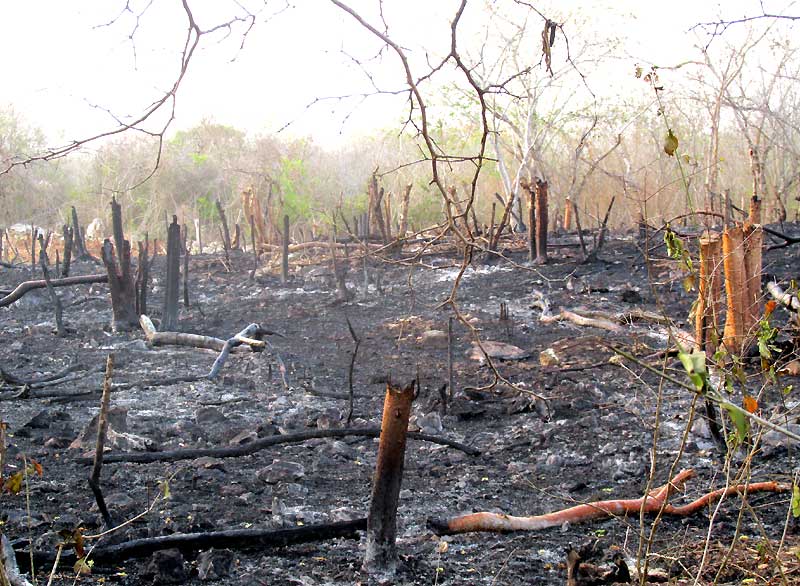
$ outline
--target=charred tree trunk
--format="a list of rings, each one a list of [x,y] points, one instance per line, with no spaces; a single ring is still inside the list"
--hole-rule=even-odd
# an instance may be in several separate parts
[[[283,222],[282,260],[281,271],[282,281],[284,284],[288,282],[289,278],[289,234],[290,224],[288,215],[284,215]]]
[[[189,297],[189,286],[188,282],[189,270],[189,260],[191,252],[188,243],[187,227],[183,224],[183,247],[182,245],[183,253],[183,299],[184,307],[188,308],[190,304]]]
[[[368,192],[369,194],[369,209],[371,222],[368,228],[370,235],[373,233],[380,236],[384,244],[388,244],[388,238],[383,216],[383,207],[382,203],[384,195],[384,189],[378,187],[377,176],[373,174],[370,180]]]
[[[366,552],[363,567],[369,572],[393,573],[396,567],[397,558],[396,543],[396,521],[398,500],[402,482],[407,430],[412,404],[415,394],[415,381],[405,387],[398,387],[388,384],[385,399],[378,452],[368,522]]]
[[[78,216],[76,209],[73,205],[71,211],[72,226],[74,234],[74,243],[76,258],[80,260],[87,258],[89,255],[87,250],[83,232],[80,227]]]
[[[528,257],[530,262],[534,262],[537,258],[537,233],[534,228],[536,225],[536,197],[534,192],[527,183],[524,187],[529,196],[528,201],[528,224],[529,228],[528,235]]]
[[[149,286],[149,270],[151,263],[149,256],[149,242],[148,235],[146,232],[144,242],[138,241],[138,264],[135,281],[136,311],[137,315],[147,315],[147,294]]]
[[[571,199],[568,196],[565,201],[565,205],[563,221],[563,230],[566,232],[570,232],[572,225],[572,216],[573,212]]]
[[[39,258],[44,280],[50,297],[54,307],[55,320],[58,337],[63,337],[67,334],[63,324],[63,307],[60,299],[51,283],[50,274],[48,265],[49,263],[46,251],[46,244],[42,235],[40,233],[39,240],[41,249]]]
[[[162,331],[171,331],[177,328],[179,304],[180,258],[180,226],[177,222],[177,217],[173,215],[173,220],[168,229],[167,240],[166,272],[165,283],[165,298],[163,316],[161,327]]]
[[[115,331],[126,331],[138,328],[135,298],[136,297],[134,280],[131,271],[131,256],[130,243],[124,239],[121,210],[120,204],[112,196],[111,209],[113,231],[118,259],[115,258],[114,247],[109,239],[105,239],[102,249],[102,259],[108,273],[108,280],[112,299],[113,321],[113,327]]]
[[[63,263],[61,274],[64,278],[69,276],[74,239],[74,229],[65,224],[62,229],[64,242]]]
[[[608,230],[608,221],[615,202],[615,196],[612,196],[608,207],[599,229],[595,246],[591,253],[587,257],[587,262],[593,262],[597,260],[599,253],[604,245]]]
[[[547,240],[548,218],[548,185],[547,181],[537,179],[535,185],[535,217],[536,223],[535,227],[536,235],[536,257],[535,262],[538,264],[543,264],[547,262]]]
[[[219,199],[216,199],[216,208],[220,219],[223,242],[223,246],[227,260],[229,257],[229,252],[231,249],[231,240],[226,215]]]
[[[398,238],[400,239],[405,238],[408,227],[408,214],[410,202],[410,193],[413,185],[410,183],[406,185],[403,193],[399,215],[399,221]]]
[[[33,279],[36,272],[36,257],[37,235],[37,230],[34,224],[31,222],[30,243],[30,255],[31,263],[30,267],[31,275],[31,279]]]

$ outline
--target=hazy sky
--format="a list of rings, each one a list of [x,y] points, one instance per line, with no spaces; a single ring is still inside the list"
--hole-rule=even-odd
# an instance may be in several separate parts
[[[185,38],[185,17],[179,0],[156,0],[141,19],[132,42],[128,39],[136,20],[126,12],[111,26],[97,27],[114,19],[126,3],[116,0],[30,0],[4,3],[0,31],[0,54],[4,55],[0,88],[0,105],[11,104],[32,124],[43,128],[52,139],[76,139],[114,124],[105,107],[120,116],[137,114],[171,85],[176,73],[180,51]],[[331,143],[398,119],[398,98],[319,103],[308,112],[304,107],[315,98],[370,90],[370,83],[348,55],[361,59],[372,57],[378,45],[364,29],[326,0],[295,0],[290,8],[263,22],[282,2],[268,2],[240,52],[241,29],[235,29],[227,40],[221,33],[204,40],[179,91],[176,128],[188,127],[205,117],[255,133],[274,131],[295,119],[288,133],[314,135],[321,143]],[[625,26],[626,54],[619,62],[620,71],[631,71],[634,61],[668,64],[682,60],[696,40],[685,33],[696,22],[714,18],[721,11],[730,18],[759,10],[756,0],[727,0],[721,9],[715,0],[673,0],[669,2],[646,0],[562,0],[558,6],[574,8],[601,26]],[[446,47],[448,21],[458,3],[453,0],[384,0],[385,16],[393,36],[421,60],[423,46],[435,54]],[[201,28],[212,26],[237,10],[233,0],[195,0],[190,3]],[[402,89],[403,76],[397,60],[389,54],[379,66],[371,65],[384,89]],[[485,0],[471,0],[465,16],[465,30],[482,18]],[[351,4],[375,22],[376,0],[352,0]],[[131,0],[131,6],[140,11],[148,2]],[[253,6],[264,6],[260,0],[249,0]],[[546,12],[546,3],[534,2]]]

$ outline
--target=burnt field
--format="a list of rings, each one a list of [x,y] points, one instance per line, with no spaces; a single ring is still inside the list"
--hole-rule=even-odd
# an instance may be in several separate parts
[[[635,236],[619,234],[609,240],[596,261],[582,264],[574,235],[552,239],[549,263],[528,264],[524,243],[505,242],[505,260],[476,258],[463,274],[455,294],[458,319],[448,304],[462,258],[451,246],[431,247],[412,264],[371,258],[366,273],[361,259],[338,256],[350,297],[345,299],[329,263],[310,252],[293,256],[288,283],[266,264],[254,273],[251,253],[201,254],[189,258],[188,307],[181,305],[176,331],[227,340],[253,323],[273,332],[265,349],[232,352],[214,378],[207,377],[219,351],[149,342],[142,330],[115,333],[106,283],[59,288],[66,336],[56,337],[51,299],[43,288],[0,310],[1,420],[6,423],[0,528],[16,550],[21,571],[29,571],[32,546],[39,584],[47,583],[59,545],[77,532],[94,537],[106,528],[89,482],[107,357],[113,353],[109,422],[99,485],[114,524],[128,523],[101,539],[85,538],[85,551],[140,539],[235,530],[307,530],[308,543],[266,545],[230,534],[200,545],[136,552],[94,562],[90,573],[76,577],[73,545],[65,545],[52,584],[365,584],[372,580],[362,569],[366,535],[357,521],[343,538],[324,534],[330,524],[364,519],[368,513],[379,440],[358,430],[379,430],[387,383],[419,382],[408,429],[426,435],[409,437],[397,515],[398,585],[559,584],[567,582],[566,550],[577,548],[584,563],[576,584],[614,582],[612,557],[620,553],[636,582],[637,560],[647,560],[651,581],[718,583],[796,583],[798,536],[787,493],[763,492],[711,502],[691,514],[666,516],[632,514],[562,522],[540,531],[438,535],[431,522],[481,510],[525,517],[608,499],[637,499],[689,467],[697,474],[669,502],[682,505],[724,486],[766,481],[792,485],[797,449],[784,434],[753,423],[737,441],[735,424],[724,411],[719,417],[729,443],[728,455],[714,443],[699,396],[673,381],[690,382],[674,352],[675,331],[694,329],[686,321],[697,293],[684,291],[680,266],[656,246],[647,261]],[[742,405],[744,388],[756,400],[759,417],[797,432],[797,381],[790,311],[778,306],[770,318],[777,332],[773,381],[764,377],[758,355],[745,360],[729,401]],[[788,247],[764,252],[764,279],[786,283],[796,276],[797,248]],[[164,256],[151,266],[150,316],[158,325],[164,301]],[[9,290],[31,277],[27,267],[0,268],[0,289]],[[74,275],[102,272],[103,266],[84,260],[73,266]],[[590,582],[591,563],[599,566],[600,582]],[[267,439],[302,434],[292,444]],[[636,362],[617,355],[613,347],[635,356]],[[672,381],[647,370],[665,371]],[[582,325],[569,312],[589,319]]]

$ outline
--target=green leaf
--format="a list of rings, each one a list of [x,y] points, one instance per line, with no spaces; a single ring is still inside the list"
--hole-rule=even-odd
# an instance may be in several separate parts
[[[722,404],[722,406],[728,413],[735,427],[737,439],[741,442],[745,439],[749,430],[749,420],[747,416],[739,410],[729,405]]]
[[[791,503],[792,514],[794,518],[800,517],[800,488],[796,483],[793,487]]]
[[[677,355],[687,373],[687,374],[694,384],[698,392],[702,392],[706,386],[708,378],[708,374],[706,366],[706,352],[693,350],[691,353],[681,352]]]

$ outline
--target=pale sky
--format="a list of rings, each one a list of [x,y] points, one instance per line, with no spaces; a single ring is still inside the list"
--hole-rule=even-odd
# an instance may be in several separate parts
[[[180,89],[174,130],[189,127],[204,117],[254,133],[274,132],[289,121],[296,120],[288,132],[294,135],[312,134],[321,144],[332,144],[398,120],[402,98],[371,98],[362,103],[323,102],[307,112],[304,107],[315,98],[370,91],[368,79],[341,50],[359,59],[368,59],[380,47],[369,33],[326,0],[295,0],[292,7],[264,23],[268,14],[282,3],[269,1],[241,51],[237,51],[241,38],[238,29],[225,41],[220,34],[204,40]],[[185,18],[179,0],[155,0],[140,21],[133,44],[126,38],[135,25],[130,13],[111,26],[96,28],[117,16],[125,3],[118,0],[28,0],[4,3],[0,25],[0,54],[4,55],[0,88],[0,105],[12,105],[30,124],[43,128],[52,140],[76,139],[113,126],[111,117],[93,104],[122,116],[139,113],[173,83],[185,34]],[[731,19],[758,10],[757,0],[727,0],[723,5],[713,0],[673,0],[669,2],[646,0],[563,0],[557,5],[591,12],[599,26],[615,26],[625,21],[626,51],[635,57],[619,60],[620,75],[629,75],[635,61],[667,65],[685,59],[697,38],[685,33],[693,23],[716,18],[720,11]],[[435,55],[445,49],[456,0],[384,0],[384,11],[392,36],[421,60],[423,46]],[[195,0],[190,3],[200,26],[206,28],[237,10],[233,0]],[[402,89],[404,77],[398,60],[391,54],[384,56],[380,66],[371,67],[384,89]],[[484,0],[471,0],[465,15],[465,28],[481,19]],[[376,24],[376,0],[350,0],[351,4]],[[148,1],[130,0],[131,6],[140,11]],[[547,3],[535,2],[545,13]],[[251,0],[246,4],[261,5],[260,0]]]

